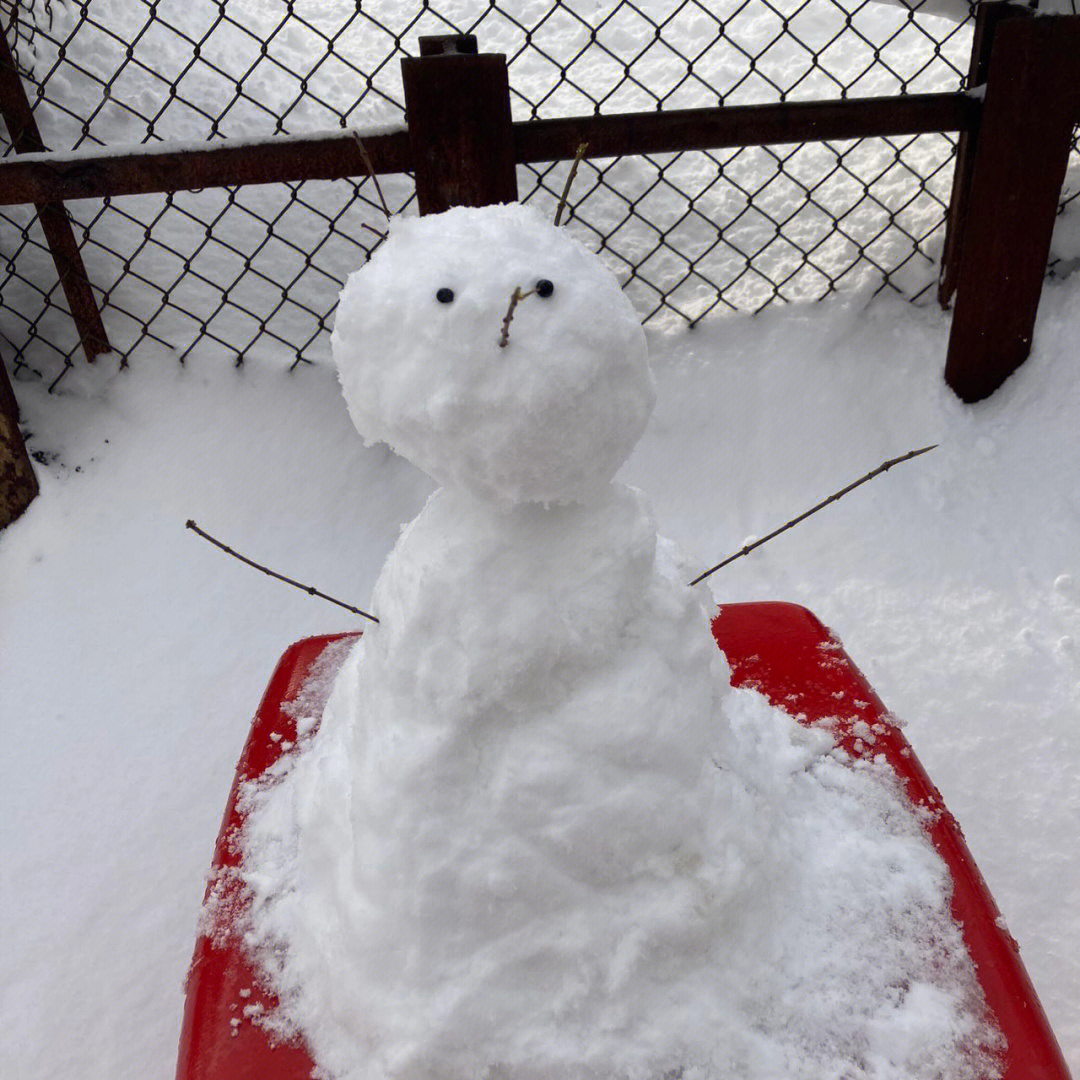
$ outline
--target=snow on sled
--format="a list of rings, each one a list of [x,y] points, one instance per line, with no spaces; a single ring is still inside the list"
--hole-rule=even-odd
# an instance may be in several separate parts
[[[883,704],[828,630],[808,610],[786,603],[724,604],[713,623],[713,634],[731,665],[733,685],[755,688],[772,703],[810,727],[823,724],[853,760],[868,758],[886,762],[898,777],[912,806],[921,809],[930,840],[948,868],[952,887],[952,914],[960,926],[988,1007],[1007,1045],[994,1051],[1004,1080],[1070,1080],[1066,1065],[1012,939],[963,840],[962,833],[900,731],[890,722]],[[303,1043],[276,1041],[258,1021],[277,1002],[263,985],[243,942],[246,895],[239,873],[242,858],[237,840],[245,819],[237,800],[241,785],[262,776],[296,741],[295,701],[315,683],[326,688],[357,635],[309,638],[290,647],[279,662],[257,714],[241,758],[216,846],[207,910],[189,975],[177,1074],[178,1080],[308,1080],[314,1064]]]

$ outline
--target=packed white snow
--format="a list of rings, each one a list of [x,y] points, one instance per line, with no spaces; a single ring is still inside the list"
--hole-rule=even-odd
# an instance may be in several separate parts
[[[350,413],[367,442],[385,442],[443,484],[459,486],[481,497],[512,501],[566,501],[594,495],[607,484],[642,435],[656,397],[638,317],[612,274],[596,272],[596,256],[527,207],[512,203],[485,214],[463,207],[432,217],[391,220],[390,238],[346,284],[337,310],[332,346]],[[531,294],[510,309],[515,289]]]
[[[960,933],[949,917],[948,874],[885,769],[851,767],[822,732],[809,732],[750,692],[735,693],[709,631],[710,598],[668,543],[660,539],[642,493],[609,481],[643,430],[654,400],[642,330],[605,267],[578,244],[529,210],[513,206],[453,211],[396,227],[376,258],[348,282],[333,339],[350,414],[367,439],[385,439],[445,483],[401,535],[377,580],[371,603],[379,619],[345,661],[317,728],[269,779],[246,790],[245,875],[253,896],[248,943],[282,1002],[272,1026],[304,1036],[320,1069],[339,1080],[412,1080],[493,1075],[534,1080],[619,1077],[963,1077],[993,1076],[993,1034]],[[505,349],[499,332],[514,288],[538,290],[514,311]]]
[[[994,1075],[993,1041],[958,929],[948,916],[946,873],[886,766],[852,765],[821,731],[805,730],[750,689],[725,696],[723,733],[706,722],[713,746],[692,807],[662,760],[641,760],[641,744],[618,760],[618,730],[596,696],[569,724],[565,708],[507,728],[487,754],[471,746],[458,776],[449,773],[429,726],[422,726],[422,749],[388,781],[350,775],[353,731],[345,724],[326,725],[281,764],[271,785],[249,791],[248,855],[258,854],[257,871],[248,877],[261,905],[254,914],[261,959],[284,1004],[269,1025],[282,1035],[302,1032],[322,1069],[340,1078],[396,1076],[658,1077],[681,1068],[687,1077],[986,1077]],[[337,720],[358,706],[358,649],[324,717]],[[392,759],[418,732],[398,729],[379,743]],[[375,821],[367,813],[390,786],[400,802]],[[621,851],[607,841],[625,835]]]

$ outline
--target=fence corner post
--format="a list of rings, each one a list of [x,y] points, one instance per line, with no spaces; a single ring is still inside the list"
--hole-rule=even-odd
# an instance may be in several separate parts
[[[19,427],[19,411],[3,360],[0,357],[0,530],[19,518],[38,493],[38,484]]]
[[[66,208],[59,202],[36,203],[38,220],[49,249],[87,360],[92,363],[98,355],[109,352],[111,348]],[[45,148],[3,28],[0,23],[0,113],[7,127],[12,146],[18,154],[43,152]]]
[[[945,381],[964,402],[976,402],[992,394],[1028,356],[1074,125],[1080,117],[1080,81],[1076,77],[1076,56],[1080,54],[1080,15],[1001,19],[994,31],[981,118],[971,166],[971,180],[956,267],[956,298],[945,370]]]
[[[500,54],[477,54],[476,38],[471,35],[420,37],[420,57],[401,60],[410,145],[414,164],[417,196],[421,214],[437,213],[457,205],[478,206],[518,200],[506,58]]]
[[[960,132],[957,140],[955,166],[946,222],[946,232],[942,255],[938,287],[938,300],[941,307],[947,309],[956,290],[956,278],[967,216],[973,168],[978,137],[978,119],[972,128]],[[966,84],[968,93],[985,91],[991,50],[996,27],[1005,19],[1018,17],[1029,18],[1034,14],[1031,9],[1009,0],[981,0],[976,9],[970,61]]]

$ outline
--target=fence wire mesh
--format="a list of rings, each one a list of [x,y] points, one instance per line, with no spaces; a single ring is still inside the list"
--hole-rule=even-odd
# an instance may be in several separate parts
[[[482,49],[509,57],[513,119],[950,90],[962,87],[971,45],[971,21],[863,0],[535,0],[520,4],[458,0],[329,0],[318,5],[231,0],[206,5],[164,0],[0,0],[0,13],[47,147],[58,150],[174,140],[236,139],[346,127],[368,130],[403,124],[398,58],[414,53],[421,34],[475,33]],[[873,281],[916,298],[931,288],[951,180],[954,140],[944,134],[608,159],[584,162],[572,193],[569,226],[610,261],[646,322],[692,323],[712,310],[757,310],[776,301],[818,298],[838,288]],[[348,272],[366,259],[383,216],[367,178],[71,202],[68,206],[111,341],[124,359],[147,340],[184,358],[194,349],[284,357],[293,367],[325,358],[337,294]],[[78,341],[32,208],[4,208],[0,282],[0,335],[17,371],[59,381],[76,358]],[[521,198],[553,211],[569,166],[564,161],[519,169]],[[410,176],[382,180],[392,212],[414,212]]]

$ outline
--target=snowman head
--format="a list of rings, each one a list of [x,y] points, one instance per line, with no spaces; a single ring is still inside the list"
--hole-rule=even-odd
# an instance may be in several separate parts
[[[477,208],[456,208],[439,215],[392,221],[390,235],[365,266],[351,275],[341,295],[331,345],[351,418],[367,443],[385,442],[440,482],[498,503],[587,501],[607,484],[642,434],[654,404],[654,387],[639,319],[611,273],[580,243],[526,206],[510,204]],[[515,306],[503,346],[503,326],[515,288],[529,294]]]

